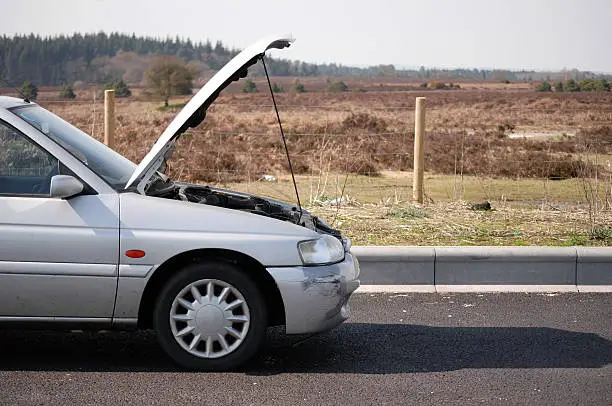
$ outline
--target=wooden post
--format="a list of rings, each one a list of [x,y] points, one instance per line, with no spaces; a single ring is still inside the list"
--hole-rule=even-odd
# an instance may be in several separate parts
[[[104,144],[111,148],[114,148],[115,120],[115,90],[105,90],[104,95]]]
[[[425,104],[424,106],[425,97],[417,97],[415,107],[415,130],[414,153],[413,191],[413,201],[417,203],[423,203],[424,189],[423,185],[424,173],[424,142],[425,120]]]

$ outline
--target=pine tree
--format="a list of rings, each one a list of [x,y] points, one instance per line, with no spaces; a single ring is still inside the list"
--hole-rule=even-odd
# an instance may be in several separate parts
[[[73,90],[72,86],[68,85],[64,85],[61,89],[58,96],[62,99],[75,99],[76,95]]]
[[[20,91],[21,96],[25,99],[31,100],[35,100],[37,98],[38,94],[38,89],[36,85],[28,80],[25,80],[19,91]]]
[[[115,90],[115,96],[120,98],[125,97],[130,97],[131,95],[131,91],[127,85],[123,80],[124,79],[118,79],[118,80],[107,83],[104,88],[106,90]]]

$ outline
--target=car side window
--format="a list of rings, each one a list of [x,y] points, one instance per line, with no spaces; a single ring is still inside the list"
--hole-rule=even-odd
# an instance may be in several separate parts
[[[34,143],[21,133],[4,123],[0,121],[0,195],[19,195],[44,197],[50,195],[50,185],[52,176],[59,174],[59,161]]]

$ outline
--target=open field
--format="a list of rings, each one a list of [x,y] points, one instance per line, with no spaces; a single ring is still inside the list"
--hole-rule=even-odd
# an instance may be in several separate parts
[[[304,204],[342,228],[358,244],[473,244],[514,245],[537,244],[568,245],[612,245],[612,93],[537,93],[519,86],[509,89],[463,84],[463,90],[431,91],[374,91],[335,93],[316,92],[276,94]],[[174,179],[214,184],[295,201],[287,173],[287,165],[269,95],[262,91],[249,95],[229,92],[211,106],[206,122],[184,135],[168,168]],[[160,110],[156,102],[129,99],[117,101],[117,150],[134,161],[139,161],[179,109]],[[426,183],[427,204],[421,208],[410,205],[414,97],[427,96]],[[76,102],[40,101],[43,105],[101,140],[103,127],[102,102],[82,93]],[[487,213],[469,210],[470,203],[491,200],[494,210]],[[338,207],[323,202],[343,195],[346,203]],[[277,182],[261,181],[263,173],[277,177]],[[176,99],[173,104],[184,103],[185,99]]]

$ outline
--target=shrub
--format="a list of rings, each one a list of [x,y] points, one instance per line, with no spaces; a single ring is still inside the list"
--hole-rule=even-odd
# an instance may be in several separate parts
[[[306,91],[304,85],[297,80],[294,81],[291,91],[298,93],[302,93]]]
[[[244,82],[242,90],[243,93],[256,93],[258,90],[256,85],[252,80],[248,79]]]
[[[131,96],[131,91],[123,79],[119,79],[114,81],[106,83],[103,90],[115,90],[115,97],[123,98]]]
[[[327,91],[330,92],[344,92],[348,91],[348,86],[342,81],[337,81],[332,83],[327,87]]]
[[[19,90],[19,91],[21,95],[24,99],[35,100],[37,97],[38,93],[38,89],[36,85],[28,80],[26,80],[23,84]]]
[[[581,91],[589,92],[592,91],[602,92],[603,91],[610,91],[610,87],[609,83],[605,80],[601,79],[586,79],[581,81],[579,85]]]
[[[364,112],[358,113],[352,113],[348,116],[342,121],[342,127],[344,131],[361,130],[366,130],[373,133],[379,133],[388,131],[387,124],[385,120],[381,118],[374,116]]]
[[[114,88],[116,97],[130,97],[131,95],[131,91],[127,85],[123,80],[124,79],[119,79],[115,84]]]
[[[577,134],[575,138],[576,145],[580,146],[583,148],[592,150],[606,154],[612,153],[612,126],[601,126],[587,129],[581,129]]]
[[[552,91],[552,87],[550,83],[548,82],[542,82],[535,88],[536,92],[550,92]]]
[[[540,165],[540,174],[544,177],[554,180],[560,180],[572,178],[588,177],[593,170],[592,166],[582,161],[577,160],[570,156],[566,156],[565,159],[542,165]],[[533,175],[538,176],[537,171]]]
[[[580,92],[581,90],[577,82],[573,79],[570,79],[565,83],[564,88],[566,92]]]
[[[430,88],[438,90],[446,89],[447,87],[445,83],[443,82],[431,82],[429,85]]]
[[[598,226],[594,227],[591,233],[591,238],[595,240],[600,240],[608,242],[612,242],[612,227],[608,226]]]
[[[62,99],[75,99],[76,95],[73,90],[72,86],[68,85],[66,85],[61,88],[58,97]]]
[[[423,218],[427,217],[426,212],[419,208],[414,206],[410,206],[406,207],[400,208],[395,209],[390,212],[390,216],[404,219],[409,218]]]
[[[563,83],[561,82],[556,82],[554,86],[556,92],[563,92],[564,90]]]
[[[272,91],[275,93],[283,93],[284,91],[284,89],[276,82],[272,84]]]
[[[350,173],[354,173],[366,176],[375,177],[382,176],[378,167],[379,166],[372,156],[364,156],[346,167],[346,171]]]
[[[502,138],[506,137],[506,131],[512,132],[515,130],[516,126],[513,124],[508,122],[504,122],[504,123],[498,125],[497,127],[497,131],[496,135],[500,138]]]

